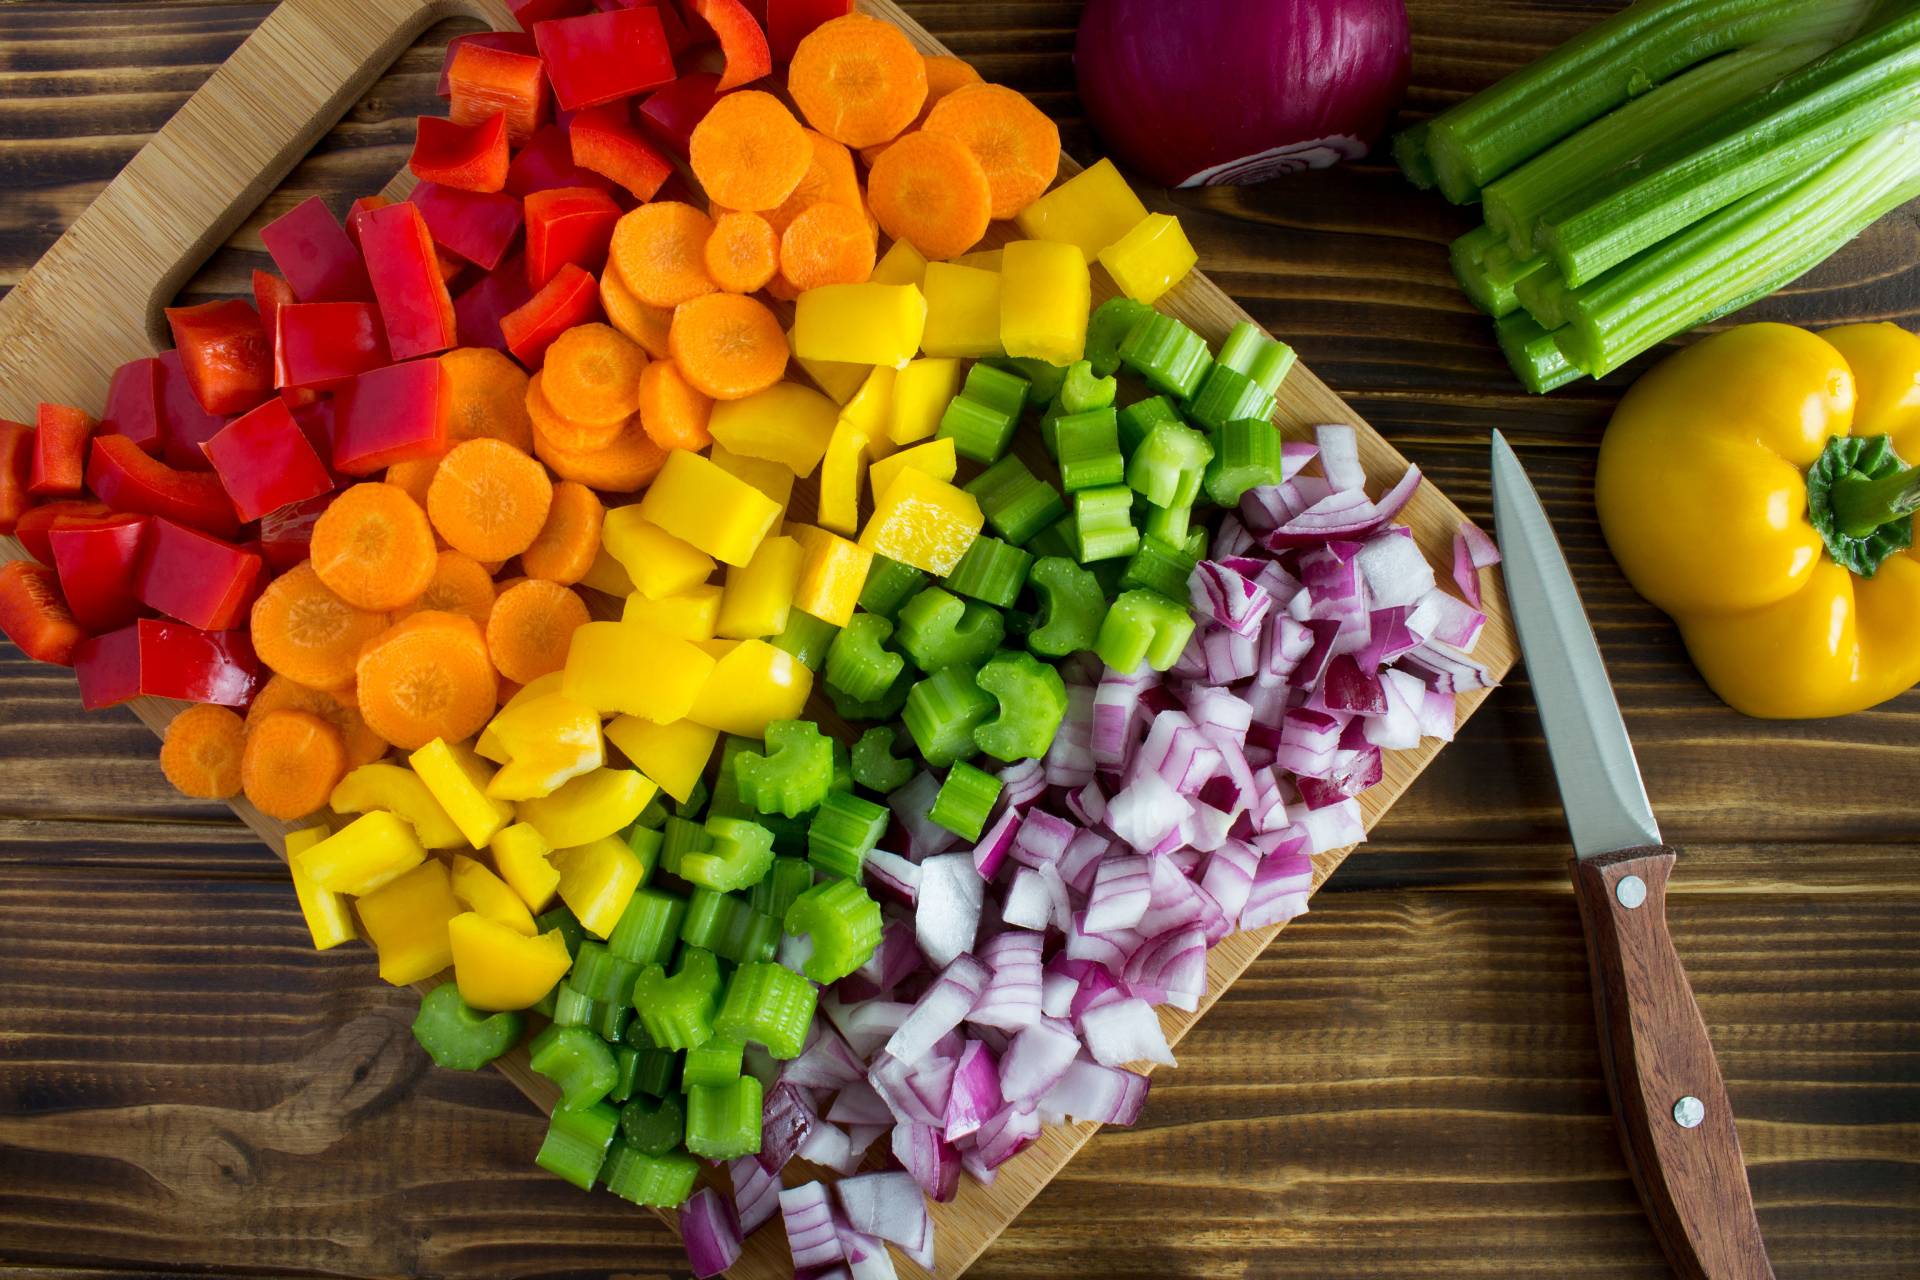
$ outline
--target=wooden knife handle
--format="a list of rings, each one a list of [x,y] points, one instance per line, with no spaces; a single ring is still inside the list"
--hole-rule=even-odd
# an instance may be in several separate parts
[[[1584,925],[1604,1067],[1627,1160],[1660,1241],[1676,1271],[1688,1280],[1771,1280],[1773,1273],[1760,1232],[1731,1108],[1705,1024],[1669,934],[1665,914],[1665,891],[1677,853],[1667,846],[1622,851],[1572,863],[1572,877]]]

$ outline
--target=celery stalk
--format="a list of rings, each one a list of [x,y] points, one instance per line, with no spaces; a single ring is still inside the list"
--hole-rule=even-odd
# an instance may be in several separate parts
[[[1515,290],[1519,305],[1543,328],[1550,331],[1560,327],[1568,322],[1567,298],[1570,292],[1564,277],[1557,266],[1547,262],[1542,268],[1516,283]]]
[[[1544,255],[1520,256],[1515,254],[1504,238],[1483,224],[1453,241],[1450,250],[1450,261],[1457,280],[1472,302],[1495,318],[1507,315],[1520,305],[1515,290],[1517,284],[1548,264]]]
[[[1495,327],[1497,340],[1515,374],[1531,394],[1543,394],[1582,377],[1582,372],[1565,357],[1554,337],[1525,312],[1514,312],[1498,320]]]

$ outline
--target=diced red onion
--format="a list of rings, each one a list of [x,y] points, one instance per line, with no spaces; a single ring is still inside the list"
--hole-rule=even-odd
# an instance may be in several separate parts
[[[1170,929],[1196,922],[1205,915],[1205,908],[1197,897],[1196,887],[1172,857],[1152,859],[1149,870],[1150,880],[1150,901],[1147,910],[1130,927],[1146,937],[1156,937]]]
[[[1138,674],[1106,673],[1094,693],[1089,747],[1097,766],[1114,767],[1122,763],[1131,744],[1134,722],[1144,692],[1159,685],[1161,677],[1149,669]]]
[[[1229,684],[1252,676],[1258,667],[1257,642],[1255,637],[1229,630],[1208,631],[1204,639],[1205,673],[1208,680],[1217,684]]]
[[[883,1242],[876,1238],[854,1230],[836,1217],[836,1235],[847,1262],[848,1280],[897,1280],[897,1271]]]
[[[1255,874],[1261,858],[1251,845],[1244,840],[1228,839],[1208,860],[1201,887],[1212,897],[1223,914],[1226,927],[1230,930],[1238,926],[1240,914],[1250,895]]]
[[[1044,933],[1017,928],[994,937],[980,950],[980,958],[991,968],[991,975],[966,1018],[969,1022],[1010,1032],[1022,1031],[1041,1018],[1041,961]]]
[[[1314,428],[1315,440],[1323,472],[1327,480],[1337,490],[1358,490],[1364,486],[1366,476],[1359,459],[1358,434],[1353,426],[1342,424],[1322,424]]]
[[[1188,802],[1161,777],[1153,773],[1147,773],[1135,779],[1109,800],[1108,825],[1115,835],[1139,852],[1150,852],[1170,835],[1175,833],[1188,812]]]
[[[911,905],[917,900],[920,878],[920,866],[899,855],[878,848],[870,851],[862,863],[866,876],[885,895],[906,905]]]
[[[895,1126],[892,1139],[892,1153],[928,1197],[939,1203],[951,1201],[957,1192],[960,1167],[958,1154],[935,1127],[926,1124],[902,1123]]]
[[[1151,1005],[1136,997],[1124,997],[1089,1008],[1078,1018],[1078,1025],[1088,1051],[1097,1063],[1110,1067],[1119,1067],[1131,1062],[1146,1061],[1175,1066],[1175,1059],[1167,1044],[1159,1017]]]
[[[1377,608],[1414,604],[1435,587],[1434,572],[1413,539],[1389,531],[1368,539],[1356,558],[1371,604]]]
[[[1203,617],[1220,626],[1246,637],[1255,636],[1274,599],[1266,589],[1230,567],[1213,559],[1199,563],[1190,579],[1189,592],[1194,609]]]
[[[767,1093],[763,1106],[760,1150],[754,1155],[764,1170],[776,1175],[802,1146],[818,1119],[812,1102],[801,1086],[783,1081]]]
[[[779,1206],[780,1180],[762,1168],[754,1156],[748,1155],[729,1161],[727,1165],[733,1189],[733,1200],[736,1217],[743,1235],[750,1234],[773,1217]]]
[[[934,1261],[933,1237],[934,1227],[919,1188],[909,1173],[888,1171],[861,1174],[839,1180],[834,1188],[846,1221],[853,1230],[896,1244],[924,1268],[931,1268]]]
[[[1382,673],[1382,686],[1387,701],[1386,714],[1367,718],[1362,726],[1366,741],[1378,747],[1393,749],[1410,749],[1418,746],[1421,736],[1418,708],[1427,690],[1418,678],[1398,669],[1389,669]]]
[[[954,853],[925,858],[921,864],[921,884],[914,915],[916,941],[932,966],[943,969],[973,947],[984,899],[985,883],[974,867],[971,853]]]
[[[1066,687],[1068,708],[1046,756],[1044,766],[1047,783],[1052,786],[1069,787],[1079,786],[1092,779],[1095,763],[1092,751],[1094,687],[1069,683]]]
[[[1115,928],[1130,928],[1138,924],[1148,907],[1152,892],[1152,878],[1150,860],[1142,854],[1106,856],[1099,860],[1082,925],[1086,929],[1099,934]]]
[[[840,1174],[851,1174],[857,1171],[863,1152],[854,1150],[849,1133],[837,1125],[818,1118],[810,1129],[805,1140],[795,1153],[798,1157],[813,1164],[833,1169]]]
[[[1079,979],[1050,965],[1043,971],[1042,984],[1042,1012],[1044,1016],[1057,1019],[1070,1019],[1072,1001],[1079,988]]]
[[[1027,815],[1014,838],[1010,852],[1013,861],[1033,869],[1056,860],[1064,853],[1076,830],[1072,823],[1044,811],[1034,810]]]
[[[952,1142],[975,1132],[1004,1105],[998,1077],[998,1065],[992,1051],[982,1041],[974,1040],[967,1043],[956,1065],[944,1117],[944,1137]]]
[[[1004,808],[976,845],[972,853],[975,869],[983,880],[991,880],[1006,857],[1021,826],[1023,817],[1023,812],[1010,804]]]
[[[913,1008],[912,1004],[875,999],[845,1006],[831,996],[822,996],[818,1007],[824,1012],[855,1054],[868,1061],[882,1048]]]
[[[1148,1093],[1149,1079],[1133,1072],[1084,1060],[1075,1060],[1039,1103],[1041,1110],[1060,1113],[1079,1121],[1131,1125],[1136,1121]]]
[[[1090,892],[1098,862],[1112,846],[1112,842],[1098,831],[1083,830],[1076,833],[1057,863],[1057,872],[1069,888],[1082,895]],[[1056,918],[1056,924],[1065,930],[1065,922]]]
[[[1096,781],[1090,781],[1084,786],[1068,793],[1064,802],[1076,820],[1087,827],[1097,826],[1104,822],[1106,814],[1106,798]]]
[[[912,1066],[884,1053],[878,1059],[869,1073],[869,1083],[887,1106],[896,1125],[907,1124],[940,1125],[944,1104],[938,1109],[931,1106],[914,1085]]]
[[[843,1003],[853,1004],[890,992],[904,980],[922,967],[924,959],[915,940],[911,923],[897,919],[888,921],[883,928],[881,940],[873,954],[859,969],[835,985],[834,992]]]
[[[1213,534],[1209,551],[1210,556],[1216,560],[1239,555],[1256,545],[1253,536],[1236,513],[1230,512],[1222,518]]]
[[[1002,913],[1003,923],[1017,928],[1038,930],[1046,928],[1052,917],[1052,902],[1045,883],[1039,872],[1030,867],[1020,866],[1016,870],[1005,895]]]
[[[1131,994],[1145,995],[1150,992],[1158,994],[1155,1003],[1168,1003],[1187,1011],[1195,1010],[1206,986],[1206,945],[1204,931],[1196,927],[1186,926],[1171,929],[1139,946],[1129,958],[1120,979]]]
[[[1494,540],[1471,521],[1463,518],[1454,535],[1452,576],[1467,603],[1478,610],[1482,602],[1479,571],[1501,563],[1502,557]]]
[[[833,1027],[816,1017],[809,1040],[800,1055],[785,1064],[780,1073],[780,1079],[795,1086],[831,1090],[838,1089],[864,1078],[866,1067],[853,1053]]]
[[[1457,719],[1457,709],[1455,695],[1430,689],[1423,692],[1417,711],[1423,737],[1433,737],[1445,742],[1451,742],[1455,736]]]
[[[1486,623],[1486,616],[1478,609],[1436,588],[1423,598],[1420,606],[1432,620],[1424,638],[1436,640],[1464,651],[1472,651]]]
[[[884,1100],[863,1074],[860,1079],[841,1088],[837,1093],[825,1116],[827,1120],[841,1126],[892,1125],[894,1117]]]
[[[785,1189],[778,1193],[781,1212],[796,1271],[811,1268],[821,1268],[845,1262],[835,1232],[832,1209],[826,1186],[816,1181]]]
[[[1066,1023],[1043,1018],[1015,1035],[999,1064],[1000,1090],[1011,1106],[1032,1106],[1058,1080],[1079,1052],[1080,1042]]]
[[[710,1187],[701,1187],[680,1207],[679,1228],[693,1275],[703,1279],[723,1273],[739,1259],[743,1240],[741,1228],[731,1204]]]
[[[991,974],[986,964],[971,954],[956,955],[920,997],[885,1045],[886,1054],[909,1064],[917,1063],[932,1051],[936,1042],[959,1026],[989,982]]]
[[[1064,933],[1069,929],[1073,907],[1072,897],[1059,869],[1060,864],[1046,864],[1038,872],[1050,898],[1050,925]],[[1098,838],[1096,833],[1085,832],[1081,835],[1092,835]],[[1075,846],[1070,844],[1069,849],[1070,854]],[[1077,836],[1075,844],[1079,843]]]
[[[888,798],[888,806],[907,832],[910,842],[909,857],[917,862],[951,848],[957,839],[952,832],[932,821],[929,815],[941,786],[940,779],[924,769]]]
[[[1010,1101],[997,1114],[989,1119],[975,1136],[975,1147],[982,1165],[989,1170],[996,1169],[1019,1152],[1041,1132],[1041,1121],[1035,1105],[1022,1106]]]
[[[1028,759],[1006,766],[997,775],[1002,784],[1000,800],[1008,808],[1024,808],[1043,794],[1046,786],[1043,766],[1039,761]]]

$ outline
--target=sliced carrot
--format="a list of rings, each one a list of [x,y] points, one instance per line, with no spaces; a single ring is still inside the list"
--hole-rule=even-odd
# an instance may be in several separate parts
[[[543,393],[556,412],[572,422],[618,426],[638,408],[638,381],[648,359],[642,348],[608,324],[588,323],[569,329],[549,347],[540,377]]]
[[[809,125],[852,148],[870,147],[896,137],[913,123],[927,97],[928,77],[924,58],[893,24],[858,14],[849,14],[823,23],[800,42],[789,68],[788,90]]]
[[[625,285],[618,270],[609,269],[602,272],[599,284],[602,307],[612,325],[643,348],[652,359],[663,359],[668,357],[667,337],[671,319],[671,309],[640,302]]]
[[[439,463],[438,457],[405,460],[391,464],[384,473],[384,482],[405,492],[424,513],[428,488]]]
[[[486,628],[486,645],[495,668],[508,678],[523,684],[564,667],[571,633],[592,619],[581,596],[563,585],[538,579],[526,579],[500,593]]]
[[[167,780],[184,795],[204,799],[228,799],[242,791],[241,762],[246,740],[245,724],[237,713],[225,707],[201,704],[186,708],[169,723],[158,761]]]
[[[959,58],[950,56],[924,56],[928,82],[927,97],[916,119],[904,132],[912,132],[922,127],[927,115],[936,104],[953,91],[966,85],[982,83],[982,77],[970,64]],[[888,143],[862,149],[861,160],[870,167]]]
[[[782,204],[765,215],[777,234],[782,234],[795,218],[816,204],[827,201],[843,204],[865,213],[865,199],[851,151],[843,144],[813,129],[806,129],[805,133],[812,148],[812,160],[800,183]]]
[[[482,560],[505,559],[519,554],[531,545],[545,523],[552,497],[552,485],[545,469],[534,458],[499,440],[471,440],[454,447],[442,461],[429,491],[428,512],[434,527],[453,548]]]
[[[715,290],[714,282],[706,274],[703,255],[705,243],[712,231],[712,220],[696,207],[676,201],[654,201],[624,214],[616,225],[610,245],[610,265],[633,298],[647,305],[670,308]]]
[[[289,821],[298,820],[322,808],[347,769],[345,748],[339,730],[320,717],[304,711],[280,710],[261,717],[247,733],[241,763],[242,788],[248,801],[267,816]]]
[[[981,84],[960,87],[947,95],[927,115],[924,132],[952,137],[967,146],[984,170],[992,191],[992,218],[1009,220],[1047,191],[1057,174],[1060,155],[1059,130],[1052,120],[1020,92],[1000,85]]]
[[[722,290],[737,293],[751,293],[765,285],[779,268],[779,240],[768,220],[760,214],[746,211],[729,211],[715,217],[715,228],[705,247],[704,260],[709,275]]]
[[[447,549],[439,551],[433,577],[423,594],[409,606],[395,613],[395,622],[422,611],[436,611],[465,615],[483,626],[489,617],[495,598],[495,586],[491,573],[480,562],[460,551]]]
[[[777,208],[800,183],[812,159],[812,151],[799,122],[779,99],[759,90],[743,90],[720,97],[691,133],[689,158],[693,171],[709,198],[733,210],[759,211]]]
[[[705,449],[711,442],[708,426],[714,399],[690,385],[673,360],[655,361],[642,376],[640,421],[647,435],[663,449]]]
[[[496,675],[480,625],[463,615],[428,610],[411,616],[389,628],[364,649],[357,664],[357,695],[362,716],[373,730],[403,750],[413,751],[439,737],[455,743],[477,733],[491,717],[497,705]]]
[[[532,545],[520,557],[522,569],[531,577],[567,585],[578,582],[586,575],[599,551],[605,509],[593,491],[578,482],[564,481],[555,486],[546,523]],[[494,588],[489,581],[490,603]]]
[[[449,409],[447,435],[449,445],[476,438],[497,438],[528,452],[531,448],[532,428],[524,405],[527,371],[502,352],[491,348],[459,348],[438,357],[447,375]]]
[[[778,382],[786,368],[789,351],[786,335],[776,315],[762,303],[746,295],[714,294],[682,305],[676,310],[669,338],[673,361],[690,386],[715,399],[740,399]]]
[[[874,212],[888,236],[909,242],[928,259],[944,260],[969,251],[986,232],[992,211],[992,195],[989,181],[980,163],[960,140],[922,130],[899,139],[880,156],[869,175],[868,190]]]
[[[525,402],[537,439],[542,437],[566,444],[569,448],[592,449],[604,447],[620,434],[624,420],[601,424],[577,422],[560,414],[545,394],[544,369],[529,381]]]
[[[537,456],[561,479],[579,483],[601,492],[621,494],[633,493],[645,487],[663,466],[668,452],[646,435],[640,415],[635,414],[624,426],[614,442],[600,449],[588,450],[574,449],[552,440],[536,429],[535,445]]]
[[[405,490],[390,484],[366,481],[344,490],[322,513],[313,527],[310,561],[323,583],[346,603],[367,611],[388,612],[410,604],[424,592],[433,575],[436,551],[431,528],[423,510]]]
[[[827,285],[865,282],[874,270],[876,246],[864,213],[834,202],[822,202],[800,214],[787,228],[780,241],[780,269],[787,282],[802,291]]]
[[[334,726],[342,736],[349,769],[377,761],[387,754],[390,744],[366,726],[351,688],[344,691],[318,689],[300,683],[283,675],[275,674],[266,681],[248,708],[245,721],[249,730],[264,716],[280,710],[304,711],[318,716]]]
[[[253,604],[250,620],[251,636],[258,658],[271,670],[317,689],[338,689],[353,683],[355,661],[362,646],[387,628],[390,621],[384,612],[364,610],[348,604],[322,582],[311,561],[305,561],[272,581]]]

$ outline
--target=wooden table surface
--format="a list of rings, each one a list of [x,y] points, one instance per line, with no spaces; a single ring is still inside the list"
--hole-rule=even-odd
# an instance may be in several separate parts
[[[81,714],[70,677],[0,644],[0,1272],[52,1276],[164,1274],[541,1276],[682,1274],[677,1246],[651,1217],[600,1194],[586,1198],[531,1165],[544,1123],[502,1077],[432,1070],[407,1033],[415,996],[379,984],[365,950],[311,951],[281,865],[222,807],[179,798],[160,778],[152,736],[127,713]],[[1561,817],[1527,686],[1518,676],[1494,698],[1279,941],[1186,1041],[1134,1130],[1104,1132],[974,1268],[973,1276],[1666,1277],[1617,1149],[1601,1079]],[[1473,514],[1487,517],[1487,428],[1499,424],[1519,446],[1557,522],[1606,652],[1666,837],[1687,849],[1671,900],[1672,929],[1719,1051],[1780,1277],[1913,1277],[1920,1253],[1920,693],[1841,721],[1774,725],[1734,716],[1699,684],[1666,622],[1626,588],[1601,544],[1589,499],[1596,439],[1632,370],[1540,400],[1522,395],[1446,271],[1445,246],[1471,219],[1376,164],[1174,199],[1209,272]],[[0,285],[13,282],[272,6],[167,0],[127,5],[74,1],[0,4]],[[440,110],[432,92],[450,22],[403,57],[187,290],[195,297],[244,292],[262,221],[315,192],[341,207],[404,164],[415,114]],[[1565,0],[1414,0],[1414,112],[1427,113],[1546,51],[1614,6]],[[987,76],[1027,91],[1060,119],[1074,155],[1098,155],[1071,88],[1073,1],[905,0],[914,15]],[[1823,325],[1870,318],[1920,325],[1920,235],[1910,206],[1750,316]]]

